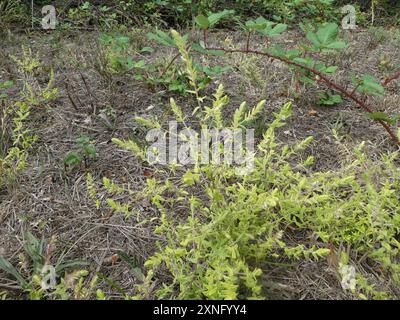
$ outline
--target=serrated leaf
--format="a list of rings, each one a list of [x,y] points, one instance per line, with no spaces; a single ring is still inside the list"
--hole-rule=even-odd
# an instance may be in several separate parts
[[[381,120],[389,123],[393,125],[397,123],[399,121],[400,117],[400,115],[391,116],[384,112],[371,112],[373,113],[368,113],[367,112],[366,117],[373,120]]]
[[[308,33],[307,31],[306,37],[314,46],[319,47],[320,47],[321,44],[317,36],[314,32],[310,31]]]
[[[277,24],[276,26],[271,29],[268,33],[268,35],[273,37],[278,35],[287,30],[287,25],[285,24]]]
[[[228,10],[226,9],[220,12],[214,13],[208,15],[208,20],[210,24],[210,27],[214,26],[217,23],[224,18],[234,14],[236,12],[233,10]]]
[[[338,25],[335,23],[329,23],[319,28],[316,34],[318,38],[319,42],[325,45],[329,44],[336,40],[336,39],[338,35]]]
[[[82,159],[82,157],[76,153],[69,153],[65,159],[64,161],[66,165],[75,165],[81,163]]]
[[[364,93],[376,95],[380,95],[384,93],[385,91],[381,84],[374,77],[370,75],[364,75],[362,79],[361,85],[359,86],[357,90]]]

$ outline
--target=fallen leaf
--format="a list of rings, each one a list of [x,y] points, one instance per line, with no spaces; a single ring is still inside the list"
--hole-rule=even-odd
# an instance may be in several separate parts
[[[143,175],[146,177],[151,177],[155,174],[154,173],[152,170],[148,169],[144,169]]]
[[[120,258],[118,254],[115,254],[107,258],[105,258],[104,263],[107,264],[115,265],[118,261],[119,263]]]

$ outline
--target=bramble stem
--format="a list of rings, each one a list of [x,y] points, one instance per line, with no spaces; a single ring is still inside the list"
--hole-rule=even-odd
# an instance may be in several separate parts
[[[383,87],[384,85],[384,87],[388,85],[391,82],[399,78],[400,78],[400,68],[395,74],[385,80],[382,84]]]
[[[374,112],[366,103],[356,96],[354,91],[349,93],[342,85],[336,83],[325,75],[319,71],[314,68],[309,67],[295,62],[288,59],[284,57],[277,56],[267,52],[248,49],[245,50],[241,49],[212,48],[206,48],[209,50],[213,50],[222,51],[228,53],[233,53],[254,54],[259,55],[266,56],[274,60],[278,60],[287,64],[301,68],[308,71],[317,76],[330,88],[335,90],[339,92],[344,96],[355,102],[358,107],[362,109],[368,113],[372,113]],[[393,141],[400,147],[400,141],[396,134],[393,131],[388,123],[383,120],[379,119],[374,119],[374,121],[378,122],[387,132]],[[395,75],[385,81],[384,84],[385,85],[394,80],[400,77],[400,69]]]

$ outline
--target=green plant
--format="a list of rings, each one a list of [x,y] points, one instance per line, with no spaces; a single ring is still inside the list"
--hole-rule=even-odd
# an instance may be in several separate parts
[[[318,94],[319,99],[319,103],[323,105],[333,105],[342,103],[343,101],[340,95],[329,93],[331,92],[322,92]]]
[[[1,130],[0,135],[0,157],[4,157],[8,146],[9,138],[9,128],[10,126],[8,118],[9,118],[10,106],[9,106],[7,90],[11,88],[15,84],[11,81],[7,81],[3,82],[0,82],[0,91],[0,126]]]
[[[149,270],[139,289],[141,298],[149,297],[187,299],[214,299],[263,298],[261,275],[263,271],[261,266],[299,260],[312,260],[322,261],[338,254],[340,246],[351,248],[351,257],[334,267],[345,278],[345,266],[363,256],[369,257],[372,265],[377,264],[389,273],[396,284],[399,280],[400,265],[396,261],[400,246],[396,239],[400,226],[397,216],[399,177],[395,163],[398,153],[383,157],[381,166],[372,165],[363,152],[363,143],[355,149],[348,162],[337,172],[317,172],[306,169],[313,164],[313,156],[299,162],[294,160],[313,139],[309,138],[292,146],[279,144],[275,138],[275,132],[291,114],[291,103],[283,107],[258,143],[253,170],[247,171],[245,175],[238,175],[236,168],[229,164],[201,163],[188,168],[174,163],[169,166],[168,180],[162,181],[152,178],[147,179],[147,187],[139,194],[131,194],[132,202],[121,204],[113,200],[106,201],[113,209],[127,214],[135,211],[134,204],[144,196],[160,211],[159,225],[154,232],[165,239],[158,243],[158,251],[144,263]],[[265,105],[265,100],[248,112],[244,103],[236,110],[230,123],[222,114],[229,101],[221,85],[216,92],[211,106],[207,106],[209,98],[201,95],[195,90],[190,91],[198,100],[198,108],[190,115],[185,115],[172,98],[171,108],[177,121],[189,129],[190,117],[196,117],[201,128],[244,128],[256,120]],[[359,298],[388,298],[387,293],[378,290],[356,270],[353,287],[345,290]],[[184,41],[176,32],[171,31],[191,77],[191,86],[196,90],[198,77]],[[141,147],[132,141],[112,140],[120,146],[131,151],[145,162],[148,149]],[[361,91],[366,90],[372,94],[379,94],[380,88],[369,76],[361,78],[359,85]],[[336,40],[320,34],[321,51]],[[319,64],[320,74],[334,72],[336,68]],[[303,241],[291,242],[291,234],[304,234]],[[155,279],[167,279],[152,292]],[[152,127],[162,128],[162,124],[146,121]],[[317,241],[306,241],[308,237],[316,237]],[[310,75],[306,73],[301,76],[306,78]]]
[[[57,99],[59,93],[58,88],[54,87],[55,77],[53,69],[50,69],[49,79],[46,87],[42,87],[38,82],[36,78],[36,74],[42,66],[42,62],[40,61],[38,53],[34,55],[31,49],[24,46],[22,46],[22,57],[19,58],[14,55],[10,56],[17,66],[19,72],[23,77],[23,89],[21,93],[21,98],[30,106],[43,106]]]
[[[10,101],[9,97],[3,90],[10,88],[13,84],[10,80],[0,84],[1,91],[0,96],[1,127],[0,158],[0,188],[14,182],[18,175],[25,167],[29,152],[35,142],[38,138],[29,127],[29,119],[33,107],[46,106],[51,102],[58,98],[58,89],[53,87],[55,79],[53,71],[50,72],[49,80],[47,86],[42,88],[35,77],[36,73],[42,64],[37,53],[35,56],[30,48],[22,47],[22,57],[11,56],[11,59],[14,61],[23,80],[23,90],[19,93],[20,99],[16,101]]]
[[[79,293],[82,292],[83,280],[89,273],[84,270],[79,270],[68,274],[65,270],[78,266],[87,265],[87,263],[79,260],[71,260],[65,261],[63,252],[57,259],[53,259],[56,248],[56,239],[53,238],[48,241],[36,238],[32,233],[28,232],[24,236],[25,238],[24,253],[19,255],[19,259],[21,268],[19,270],[14,266],[4,257],[0,256],[0,268],[6,272],[15,279],[23,292],[28,294],[30,299],[36,300],[46,298],[57,297],[60,299],[66,299],[70,297],[69,289],[73,289],[75,299],[79,297]],[[95,286],[96,279],[92,283],[91,287]]]
[[[389,273],[397,284],[400,267],[396,259],[400,246],[396,238],[400,230],[400,221],[397,214],[399,199],[397,195],[400,184],[400,178],[395,162],[399,153],[383,156],[382,165],[372,165],[363,151],[363,144],[356,148],[344,166],[337,172],[318,172],[306,170],[313,162],[313,156],[299,162],[293,161],[311,142],[311,137],[292,146],[279,144],[275,138],[276,132],[291,114],[291,104],[287,103],[277,115],[258,144],[253,170],[244,175],[237,175],[235,168],[230,165],[212,163],[185,167],[170,164],[168,178],[164,181],[153,178],[147,179],[147,187],[139,194],[131,194],[132,205],[145,196],[160,212],[159,226],[154,231],[165,240],[158,243],[158,251],[144,263],[149,270],[140,287],[140,297],[148,298],[154,295],[159,298],[188,299],[218,299],[263,298],[262,266],[300,260],[324,261],[328,256],[337,255],[341,245],[350,248],[350,257],[333,267],[343,273],[345,265],[353,264],[361,255],[371,259],[370,266],[378,265]],[[247,113],[244,103],[235,112],[231,122],[226,122],[221,113],[228,100],[219,87],[212,108],[202,108],[199,117],[202,128],[237,128],[250,123],[259,115],[265,103],[261,103]],[[387,293],[381,292],[371,285],[356,269],[353,288],[348,292],[360,298],[388,298]],[[188,121],[180,108],[171,99],[171,107],[178,122],[184,124]],[[144,160],[145,149],[137,148],[128,148]],[[291,241],[293,234],[304,235],[301,240]],[[155,279],[165,279],[152,291]],[[113,208],[122,208],[116,201],[108,201]],[[113,140],[123,147],[128,147],[130,143]],[[318,241],[309,241],[310,237]]]
[[[96,148],[92,142],[91,143],[91,138],[87,136],[82,136],[76,139],[76,145],[77,149],[76,151],[72,151],[67,154],[64,160],[64,164],[70,166],[74,166],[79,165],[84,161],[86,166],[87,165],[87,161],[96,157],[97,152]]]
[[[3,116],[1,120],[4,125],[2,128],[2,140],[2,152],[0,155],[0,188],[13,182],[20,172],[25,168],[29,150],[37,139],[36,135],[32,134],[31,130],[27,128],[25,124],[30,114],[30,108],[25,102],[19,101],[14,104],[6,106],[3,112]],[[7,126],[6,122],[8,122],[7,117],[11,117],[13,125]],[[3,101],[1,101],[2,105],[4,106]],[[10,143],[6,143],[8,139]]]
[[[144,67],[144,60],[134,61],[129,56],[129,48],[130,46],[128,37],[119,34],[115,35],[102,34],[99,38],[100,44],[104,47],[105,63],[105,69],[109,72],[113,74],[119,74],[127,72],[133,69],[140,69]]]
[[[229,66],[212,66],[203,60],[202,63],[193,60],[189,69],[185,66],[186,62],[184,59],[183,63],[177,62],[178,57],[181,55],[183,46],[184,48],[188,39],[188,35],[182,36],[182,42],[180,52],[170,57],[158,59],[153,63],[145,65],[143,69],[138,73],[136,73],[136,79],[143,79],[146,83],[152,87],[163,87],[172,92],[177,92],[185,96],[192,91],[192,85],[193,71],[196,75],[198,88],[197,89],[198,92],[207,88],[209,84],[219,76],[233,69]],[[178,45],[174,37],[161,30],[156,30],[153,32],[149,32],[147,35],[148,39],[158,42],[166,46],[173,47]]]
[[[3,0],[0,4],[0,18],[1,16],[0,24],[4,25],[11,24],[16,23],[14,24],[21,23],[26,24],[29,20],[28,12],[28,8],[24,2],[20,0]]]
[[[68,26],[86,26],[90,25],[97,24],[101,27],[106,29],[110,29],[115,28],[118,24],[118,13],[116,12],[110,7],[106,5],[95,5],[88,1],[86,1],[78,6],[73,8],[69,8],[67,16],[68,22]]]
[[[370,75],[365,75],[361,77],[353,78],[354,87],[351,91],[345,86],[332,80],[330,76],[336,72],[338,67],[334,65],[328,67],[321,59],[326,54],[336,50],[346,48],[347,44],[338,38],[339,32],[338,25],[334,23],[327,23],[320,25],[316,28],[309,24],[300,24],[305,34],[309,44],[301,42],[297,48],[286,50],[277,45],[259,50],[250,49],[250,38],[253,31],[268,36],[274,36],[283,32],[285,28],[284,24],[273,27],[274,23],[260,17],[255,20],[250,20],[241,25],[247,30],[247,40],[246,47],[241,49],[207,46],[207,32],[211,27],[210,18],[202,15],[197,17],[196,22],[203,31],[203,40],[198,43],[192,44],[192,48],[203,54],[219,55],[239,53],[263,56],[272,60],[277,60],[287,64],[292,71],[298,81],[297,89],[301,89],[299,84],[308,85],[316,85],[323,84],[331,91],[336,91],[336,96],[329,92],[320,94],[320,101],[324,104],[334,104],[339,102],[341,98],[350,99],[360,109],[367,113],[368,117],[380,124],[396,144],[400,146],[400,138],[392,127],[399,119],[395,116],[387,115],[385,119],[375,113],[372,107],[367,104],[364,96],[373,95],[378,96],[383,94],[387,85],[400,77],[399,69],[391,76],[381,83],[377,81],[375,77]],[[214,19],[214,13],[211,18]]]

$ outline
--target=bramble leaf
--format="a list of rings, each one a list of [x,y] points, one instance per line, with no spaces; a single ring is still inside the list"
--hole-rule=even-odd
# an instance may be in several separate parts
[[[201,29],[206,29],[210,26],[210,22],[209,22],[208,18],[203,15],[200,15],[195,18],[195,22],[198,24]]]

